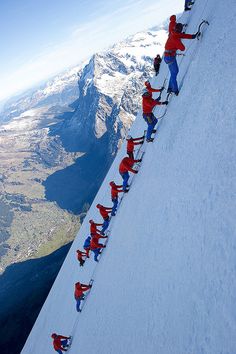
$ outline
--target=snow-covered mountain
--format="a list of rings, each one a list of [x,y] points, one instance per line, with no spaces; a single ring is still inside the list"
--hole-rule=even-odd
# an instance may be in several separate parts
[[[76,249],[81,248],[89,230],[89,218],[100,221],[95,205],[99,202],[106,205],[110,204],[108,181],[121,182],[118,172],[119,161],[125,154],[125,145],[121,148],[99,191],[75,240],[21,354],[37,354],[53,352],[51,336],[52,332],[74,336],[69,353],[128,354],[132,353],[163,354],[234,354],[236,346],[236,315],[235,311],[236,277],[235,256],[236,244],[235,225],[235,118],[235,98],[228,94],[235,86],[236,76],[232,74],[235,47],[234,42],[236,8],[233,0],[226,3],[206,0],[196,2],[191,12],[186,13],[180,18],[184,23],[188,22],[188,33],[194,33],[203,17],[211,23],[205,30],[201,40],[186,41],[186,56],[178,58],[180,70],[178,79],[181,84],[180,96],[172,98],[166,114],[159,124],[157,136],[153,144],[145,144],[145,152],[140,171],[133,181],[130,192],[123,199],[116,216],[112,218],[108,243],[99,263],[95,265],[92,256],[81,270],[76,259]],[[93,286],[82,312],[78,314],[75,309],[74,284],[78,281],[88,283],[92,277],[94,281]],[[142,134],[145,126],[140,113],[130,131],[135,136]],[[152,85],[159,85],[169,73],[167,67],[162,65],[160,76],[152,81]],[[156,110],[157,115],[163,115],[163,108]]]
[[[162,53],[165,40],[166,40],[166,31],[163,29],[154,29],[147,32],[142,32],[130,37],[126,40],[115,45],[110,50],[101,53],[95,54],[84,68],[79,79],[79,98],[73,105],[75,112],[70,118],[58,124],[54,131],[61,136],[68,149],[85,151],[107,132],[110,140],[109,149],[114,153],[117,148],[117,142],[125,133],[129,128],[134,119],[137,112],[140,107],[140,93],[143,87],[144,82],[153,72],[153,59],[157,53]]]
[[[103,95],[113,99],[113,104],[120,104],[125,91],[127,91],[127,101],[133,102],[128,95],[126,83],[136,85],[140,78],[147,77],[152,70],[153,64],[153,57],[158,53],[163,52],[163,47],[166,37],[166,31],[158,27],[146,32],[140,32],[115,45],[108,50],[94,55],[89,62],[84,62],[63,73],[56,76],[38,88],[26,91],[25,93],[10,99],[5,103],[0,115],[0,123],[8,121],[26,111],[35,108],[46,106],[55,107],[69,105],[81,95],[85,96],[89,88],[93,85],[98,92]],[[130,110],[126,108],[125,112],[130,114]],[[99,137],[102,134],[97,132]],[[143,79],[139,84],[143,83]],[[137,91],[131,90],[135,93]]]

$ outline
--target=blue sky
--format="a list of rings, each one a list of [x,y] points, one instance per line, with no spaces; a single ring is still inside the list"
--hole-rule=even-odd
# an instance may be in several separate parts
[[[0,100],[12,95],[18,91],[30,87],[54,74],[80,62],[94,53],[101,50],[118,41],[136,32],[159,24],[171,14],[182,11],[184,0],[115,0],[111,1],[103,0],[86,1],[82,0],[7,0],[0,2],[0,52]]]

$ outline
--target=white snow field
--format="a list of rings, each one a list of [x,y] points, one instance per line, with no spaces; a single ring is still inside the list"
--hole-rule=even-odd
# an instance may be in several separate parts
[[[119,161],[125,156],[125,143],[121,148],[89,211],[22,351],[23,354],[53,354],[51,332],[73,336],[73,342],[68,354],[227,354],[236,354],[236,268],[235,141],[235,88],[236,84],[235,61],[236,1],[197,0],[191,11],[182,15],[181,22],[188,22],[187,33],[194,33],[202,19],[208,20],[210,24],[205,30],[201,40],[186,40],[186,57],[179,57],[180,69],[178,81],[184,80],[179,96],[172,98],[164,118],[159,122],[158,131],[154,142],[142,147],[146,150],[139,173],[135,176],[129,193],[125,195],[117,214],[111,221],[109,241],[99,263],[95,265],[92,256],[81,270],[76,259],[76,249],[81,248],[85,238],[89,233],[89,218],[101,222],[96,206],[98,202],[107,206],[111,205],[109,181],[122,182],[118,172]],[[92,276],[95,281],[82,313],[78,314],[75,308],[74,285],[78,280],[87,284]],[[142,135],[145,124],[140,113],[130,131],[133,136]],[[151,79],[153,87],[160,87],[169,70],[163,61],[159,77]],[[156,110],[157,117],[164,111],[162,107]]]

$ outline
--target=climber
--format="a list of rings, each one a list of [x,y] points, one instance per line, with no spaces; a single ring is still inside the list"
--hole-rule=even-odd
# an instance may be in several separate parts
[[[80,266],[83,266],[85,262],[85,259],[82,257],[86,257],[87,259],[87,252],[83,252],[83,251],[78,250],[76,251],[77,253],[77,258],[80,264]]]
[[[146,82],[145,80],[145,83],[146,89],[144,90],[150,92],[148,93],[158,92],[162,92],[164,88],[163,86],[161,89],[156,89],[152,88],[150,83],[148,79]]]
[[[89,257],[90,246],[91,236],[88,236],[85,241],[83,247],[86,252],[86,255],[88,259]]]
[[[101,234],[104,234],[104,231],[108,228],[110,219],[109,218],[109,214],[112,213],[112,208],[110,207],[106,207],[100,204],[97,204],[96,207],[98,208],[101,215],[104,221],[103,224],[101,232]]]
[[[169,26],[169,37],[170,35],[175,28],[176,24],[176,15],[171,15],[169,21],[170,19]]]
[[[99,230],[98,231],[97,226],[103,226],[103,223],[96,223],[91,219],[89,220],[90,226],[90,234],[92,235],[97,232],[101,232],[101,230]]]
[[[171,15],[169,21],[170,19],[169,26],[169,37],[170,35],[175,29],[176,23],[177,23],[176,20],[176,15]],[[187,24],[183,24],[183,28],[186,28],[187,26]]]
[[[118,203],[118,194],[121,192],[123,192],[123,186],[121,185],[116,185],[114,181],[111,181],[109,184],[111,188],[111,199],[113,203],[112,211],[111,215],[114,216],[116,214]]]
[[[177,23],[172,31],[169,36],[165,45],[164,60],[166,64],[168,64],[169,69],[170,73],[170,78],[169,82],[168,91],[169,93],[173,92],[176,96],[177,94],[178,96],[179,92],[177,81],[177,76],[179,69],[178,70],[178,65],[176,59],[176,52],[178,49],[184,52],[185,48],[185,47],[181,41],[181,39],[194,39],[197,37],[198,33],[194,34],[188,34],[182,33],[183,28],[183,24],[181,23]]]
[[[151,134],[156,132],[156,130],[154,130],[155,125],[156,125],[158,120],[157,119],[152,112],[153,108],[157,105],[167,105],[169,101],[159,102],[159,98],[155,99],[152,98],[152,94],[149,92],[147,91],[143,93],[142,97],[143,117],[146,122],[148,125],[148,127],[146,137],[146,141],[148,142],[152,142],[153,140],[153,138],[151,138]]]
[[[68,337],[56,334],[57,333],[53,333],[51,336],[52,339],[53,337],[53,345],[56,352],[60,354],[63,354],[63,351],[67,351],[67,350],[69,346],[69,341],[71,338],[71,336]]]
[[[100,243],[99,244],[99,239],[101,238],[106,239],[107,237],[108,236],[103,236],[99,234],[95,234],[92,238],[90,244],[90,248],[93,253],[94,251],[94,259],[97,263],[98,261],[98,256],[103,248],[107,248],[105,247],[107,246]]]
[[[133,155],[134,150],[134,146],[137,145],[142,145],[144,141],[144,136],[143,136],[136,138],[132,138],[132,136],[128,135],[126,139],[127,141],[127,154],[130,158],[134,159],[134,153]]]
[[[154,59],[154,64],[153,62],[154,66],[155,73],[156,77],[159,73],[160,67],[160,63],[161,65],[162,59],[161,57],[158,53],[157,55]]]
[[[76,308],[77,312],[81,312],[80,305],[81,301],[85,299],[85,297],[84,292],[88,290],[92,287],[92,285],[88,285],[77,282],[75,285],[74,298],[75,296],[76,304]]]
[[[131,173],[137,174],[138,172],[138,171],[132,168],[134,164],[142,161],[142,159],[138,159],[136,160],[129,157],[124,157],[126,158],[123,158],[119,166],[119,172],[123,180],[123,190],[124,192],[128,192],[128,181],[130,176],[128,171],[133,172]]]

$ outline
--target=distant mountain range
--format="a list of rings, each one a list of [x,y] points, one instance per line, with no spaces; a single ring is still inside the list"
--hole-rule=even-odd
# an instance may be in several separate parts
[[[0,112],[0,125],[7,121],[9,121],[13,118],[17,118],[22,113],[31,109],[45,106],[49,106],[54,107],[54,112],[59,114],[60,110],[56,111],[59,107],[63,108],[62,107],[72,102],[78,97],[78,79],[84,65],[85,64],[81,64],[67,71],[62,74],[58,75],[39,87],[29,90],[22,94],[15,97],[13,97],[6,102],[5,103]]]

